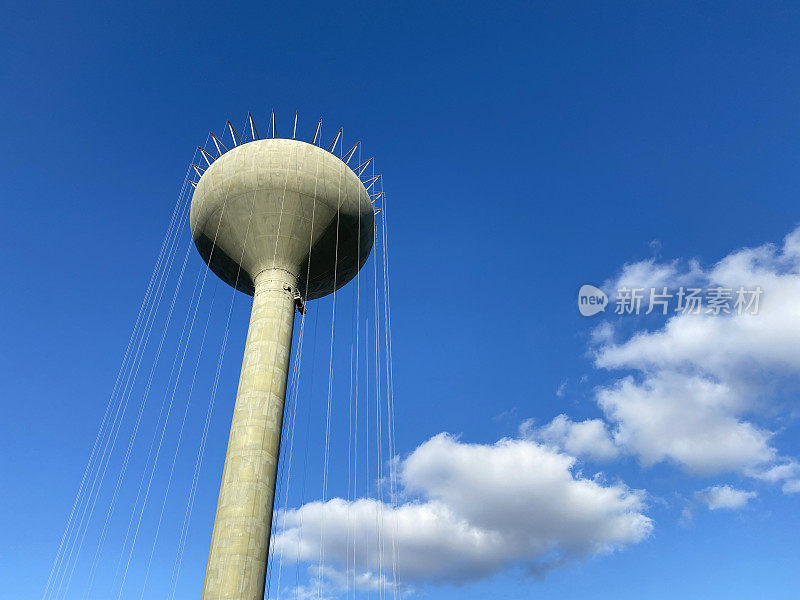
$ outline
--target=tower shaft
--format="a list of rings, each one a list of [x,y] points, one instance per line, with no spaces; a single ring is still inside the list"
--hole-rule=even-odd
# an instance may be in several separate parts
[[[295,306],[293,293],[297,285],[297,277],[283,269],[274,268],[263,271],[254,278],[255,292],[224,467],[202,595],[202,600],[263,600],[264,594],[267,557],[272,519],[286,389],[291,350]]]

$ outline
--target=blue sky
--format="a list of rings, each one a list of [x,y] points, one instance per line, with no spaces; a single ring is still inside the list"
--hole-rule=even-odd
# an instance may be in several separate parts
[[[503,551],[481,546],[469,560],[446,543],[431,550],[451,565],[406,566],[407,594],[430,598],[796,598],[800,590],[798,540],[797,342],[800,323],[795,301],[800,290],[798,99],[800,95],[800,13],[789,3],[420,4],[249,4],[84,3],[3,6],[0,108],[5,117],[0,154],[5,267],[0,436],[0,573],[8,598],[41,598],[76,490],[193,149],[230,119],[239,127],[250,110],[264,130],[273,107],[285,132],[298,109],[301,134],[309,139],[320,115],[326,141],[342,125],[348,144],[359,138],[383,175],[388,199],[398,465],[403,478],[401,504],[499,534]],[[146,597],[166,597],[231,291],[209,278],[185,368],[200,354],[195,392],[179,385],[176,408],[123,596],[138,599],[184,405],[189,407]],[[758,318],[735,317],[580,316],[575,295],[584,282],[614,292],[618,286],[762,285],[763,303]],[[248,313],[248,299],[241,295],[234,303],[231,330],[175,598],[197,598],[200,591]],[[331,301],[327,298],[310,311],[298,417],[309,424],[296,443],[304,454],[285,507],[314,517],[306,503],[319,499]],[[123,541],[153,436],[177,341],[175,330],[168,339],[104,548],[92,597],[117,595]],[[346,496],[348,335],[337,338],[333,456],[328,496]],[[83,599],[100,516],[63,597]],[[280,595],[300,598],[313,579],[299,556],[285,571]],[[182,324],[202,261],[191,252],[173,326]],[[501,479],[469,478],[457,469],[461,458]],[[122,455],[113,460],[98,515],[110,497]],[[337,310],[352,319],[352,285],[339,295]],[[325,596],[342,595],[334,572],[325,582]],[[578,488],[589,494],[588,508],[569,503]],[[200,334],[211,306],[206,351],[199,353]],[[492,519],[512,514],[521,536]],[[507,488],[524,500],[510,508],[507,495],[489,493]],[[179,266],[189,234],[184,230],[177,252]],[[358,496],[375,490],[366,478]],[[548,538],[537,518],[553,525]]]

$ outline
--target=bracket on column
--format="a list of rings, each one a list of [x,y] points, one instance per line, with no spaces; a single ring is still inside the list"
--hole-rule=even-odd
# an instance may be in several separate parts
[[[306,308],[305,303],[299,291],[294,291],[293,299],[298,312],[302,315],[306,315]]]

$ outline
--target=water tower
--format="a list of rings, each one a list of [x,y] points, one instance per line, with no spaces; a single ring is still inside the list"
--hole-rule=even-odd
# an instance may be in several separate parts
[[[316,145],[293,139],[270,138],[240,143],[211,162],[196,184],[190,211],[191,234],[202,258],[219,278],[254,298],[231,427],[201,600],[263,600],[266,570],[295,310],[305,311],[305,302],[331,293],[351,280],[367,260],[374,239],[374,212],[369,193],[358,174],[340,158]]]

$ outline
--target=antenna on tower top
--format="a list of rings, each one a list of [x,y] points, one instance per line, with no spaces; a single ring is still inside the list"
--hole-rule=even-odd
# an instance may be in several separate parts
[[[272,137],[275,138],[277,133],[276,130],[276,126],[275,111],[276,110],[272,109],[271,121],[272,127]]]
[[[292,138],[293,140],[296,139],[296,133],[298,117],[298,111],[296,111],[294,121],[293,133]]]

